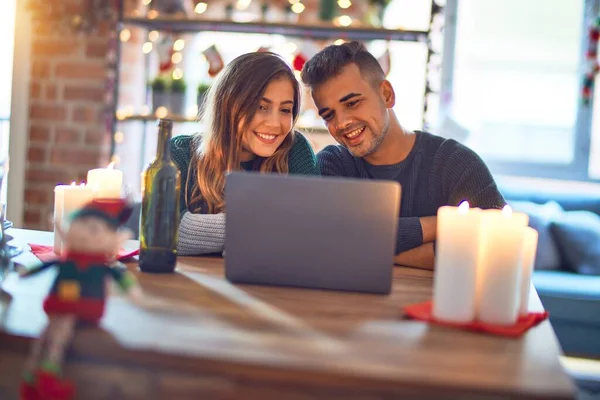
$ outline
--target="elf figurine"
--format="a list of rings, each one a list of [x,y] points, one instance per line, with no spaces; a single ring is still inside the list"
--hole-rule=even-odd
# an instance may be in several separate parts
[[[49,293],[44,302],[43,307],[48,316],[49,322],[41,336],[34,344],[25,368],[21,390],[21,398],[26,400],[45,399],[60,400],[73,398],[75,390],[73,385],[61,377],[61,367],[64,355],[74,335],[77,322],[97,324],[103,315],[105,306],[107,278],[112,277],[123,290],[135,299],[142,295],[133,275],[125,269],[114,266],[119,249],[130,236],[130,232],[118,229],[130,216],[132,209],[125,199],[95,199],[73,213],[67,231],[57,224],[56,231],[64,242],[66,251],[60,258],[26,271],[20,270],[20,276],[30,276],[50,267],[58,268],[58,273]]]

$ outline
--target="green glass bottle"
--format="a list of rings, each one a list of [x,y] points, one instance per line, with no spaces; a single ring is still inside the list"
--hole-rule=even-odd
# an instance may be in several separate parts
[[[172,120],[160,119],[158,123],[158,141],[156,157],[146,168],[142,174],[142,203],[140,225],[140,244],[139,267],[144,272],[167,273],[174,271],[176,265],[178,233],[180,218],[179,204],[180,188],[180,172],[171,158],[170,149],[170,142],[172,135]]]

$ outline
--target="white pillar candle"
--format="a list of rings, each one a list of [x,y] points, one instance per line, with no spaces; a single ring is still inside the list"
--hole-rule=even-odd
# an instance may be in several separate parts
[[[64,188],[68,186],[64,185],[57,185],[54,190],[54,215],[53,219],[54,225],[54,244],[53,246],[55,254],[61,254],[62,250],[62,241],[56,230],[57,222],[62,224],[63,212],[63,208]]]
[[[459,323],[467,323],[473,321],[476,315],[476,290],[479,247],[480,209],[469,209],[468,202],[464,202],[458,207],[445,206],[438,209],[437,218],[437,234],[435,264],[433,300],[433,315],[436,319]]]
[[[481,224],[480,249],[480,262],[478,270],[478,309],[477,318],[482,322],[501,325],[511,325],[516,323],[520,305],[521,280],[524,231],[528,223],[528,216],[523,213],[513,213],[508,205],[502,210],[486,210],[482,212]]]
[[[534,228],[526,227],[524,232],[523,247],[522,272],[521,293],[519,316],[526,316],[528,313],[528,308],[530,292],[532,272],[533,272],[538,241],[538,233]]]
[[[93,192],[91,188],[83,184],[77,186],[74,182],[70,185],[60,185],[55,188],[55,196],[54,215],[55,227],[54,248],[55,254],[61,254],[64,249],[63,245],[59,237],[57,242],[56,223],[58,222],[64,228],[69,219],[70,215],[85,204],[93,199]]]
[[[113,168],[113,163],[111,162],[107,168],[100,168],[89,170],[87,174],[87,186],[92,188],[95,198],[119,198],[122,194],[123,172]]]

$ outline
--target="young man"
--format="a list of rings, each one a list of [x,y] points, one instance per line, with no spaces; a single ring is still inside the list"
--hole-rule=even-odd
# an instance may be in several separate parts
[[[349,42],[339,46],[333,45],[322,50],[306,63],[302,71],[302,80],[311,90],[312,97],[330,133],[340,145],[328,146],[317,155],[319,166],[323,175],[385,180],[396,180],[403,187],[397,238],[395,263],[405,265],[432,269],[434,264],[434,242],[436,238],[436,217],[438,208],[444,205],[457,205],[466,199],[472,207],[489,208],[501,208],[506,204],[485,164],[475,152],[457,142],[423,132],[410,132],[401,126],[392,108],[396,102],[394,90],[376,59],[359,42]]]

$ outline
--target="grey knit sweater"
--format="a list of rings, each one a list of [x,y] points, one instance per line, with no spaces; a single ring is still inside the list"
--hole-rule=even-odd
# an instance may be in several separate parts
[[[419,217],[435,216],[439,207],[446,205],[457,205],[465,199],[474,207],[487,208],[502,208],[506,203],[486,165],[476,153],[454,140],[447,139],[424,132],[415,132],[416,138],[414,146],[405,160],[397,164],[391,165],[377,166],[369,164],[361,158],[354,157],[348,150],[341,146],[328,146],[318,153],[317,158],[322,175],[351,177],[367,179],[394,180],[401,184],[402,190],[396,246],[396,254],[417,247],[423,243],[423,235]]]
[[[174,161],[181,173],[181,187],[180,200],[181,218],[179,231],[178,254],[183,255],[196,255],[223,252],[225,241],[225,213],[211,214],[206,213],[207,206],[202,202],[198,204],[190,204],[190,210],[200,209],[200,213],[191,213],[186,206],[185,191],[186,182],[188,186],[188,195],[192,193],[192,189],[196,184],[195,168],[191,168],[188,176],[191,158],[191,149],[193,136],[183,135],[174,137],[171,141],[171,153]],[[288,156],[289,174],[318,175],[319,171],[316,162],[316,158],[311,146],[305,137],[300,132],[294,132],[294,144]],[[255,160],[242,164],[242,168],[246,170],[258,170],[264,159],[258,156]],[[188,196],[188,202],[192,200]]]

